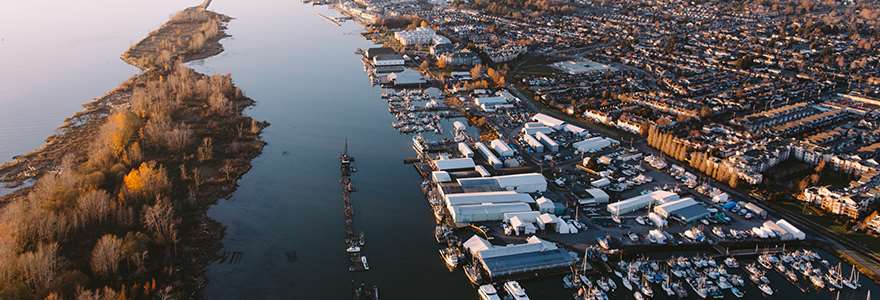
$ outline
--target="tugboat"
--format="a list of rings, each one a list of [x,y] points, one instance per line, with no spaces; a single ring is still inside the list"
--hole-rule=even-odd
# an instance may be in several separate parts
[[[460,250],[456,247],[449,247],[438,250],[441,256],[449,269],[453,270],[458,267],[462,254]]]
[[[473,283],[478,285],[482,283],[483,279],[482,275],[479,269],[479,268],[472,264],[471,265],[467,265],[463,267],[464,272],[467,278]]]

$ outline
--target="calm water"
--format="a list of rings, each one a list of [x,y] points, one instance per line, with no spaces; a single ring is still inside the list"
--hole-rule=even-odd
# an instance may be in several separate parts
[[[333,12],[291,0],[264,0],[246,1],[215,0],[212,9],[236,18],[229,26],[232,37],[223,41],[227,52],[192,65],[204,73],[231,73],[237,84],[258,103],[249,114],[272,123],[263,136],[269,143],[231,199],[221,201],[208,213],[227,227],[223,250],[243,252],[241,260],[234,264],[216,264],[208,267],[209,284],[205,292],[206,299],[350,299],[352,281],[364,281],[381,286],[382,299],[477,299],[461,271],[448,272],[437,255],[431,213],[418,188],[420,181],[415,171],[401,161],[412,154],[409,137],[397,134],[389,125],[392,120],[379,96],[379,89],[370,86],[354,49],[371,46],[358,34],[361,28],[351,23],[339,28],[316,14]],[[109,90],[137,70],[119,61],[118,55],[132,43],[164,21],[171,13],[199,1],[117,1],[103,0],[78,3],[37,1],[7,5],[0,13],[0,82],[16,82],[0,86],[0,157],[8,157],[35,148],[66,117],[79,110],[80,104]],[[356,227],[367,234],[366,251],[372,271],[354,274],[347,271],[337,157],[348,137],[360,171],[353,178],[358,191],[354,195]],[[533,299],[568,299],[557,278],[524,284]],[[785,280],[771,272],[778,298],[829,299],[830,293],[807,295],[794,291]],[[864,299],[865,287],[856,294],[843,294],[840,299]],[[761,298],[753,286],[746,290],[749,299]],[[619,292],[614,298],[632,299],[629,293]]]
[[[27,152],[40,145],[65,119],[81,109],[82,104],[103,94],[136,73],[137,69],[121,61],[118,56],[132,44],[163,23],[173,12],[200,2],[199,0],[103,0],[69,1],[40,0],[10,1],[0,3],[0,161],[6,161],[15,155]]]

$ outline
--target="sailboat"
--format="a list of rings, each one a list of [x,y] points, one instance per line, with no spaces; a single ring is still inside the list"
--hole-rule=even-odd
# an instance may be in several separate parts
[[[859,282],[859,272],[854,265],[851,269],[851,273],[848,279],[844,280],[843,280],[842,284],[852,289],[858,289],[861,285]]]

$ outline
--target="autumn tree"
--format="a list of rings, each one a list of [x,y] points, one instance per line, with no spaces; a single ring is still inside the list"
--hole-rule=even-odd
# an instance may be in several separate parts
[[[130,171],[123,179],[126,199],[132,198],[145,199],[153,198],[166,192],[171,186],[170,180],[168,178],[165,168],[152,161],[142,163],[139,167]]]
[[[108,276],[115,275],[120,266],[120,263],[123,259],[123,241],[115,235],[108,234],[103,236],[98,240],[93,249],[91,255],[91,269],[97,274]]]
[[[143,217],[143,223],[154,235],[156,240],[162,243],[176,243],[177,239],[177,227],[180,220],[175,217],[173,205],[171,203],[167,198],[160,198],[152,205],[145,210]]]

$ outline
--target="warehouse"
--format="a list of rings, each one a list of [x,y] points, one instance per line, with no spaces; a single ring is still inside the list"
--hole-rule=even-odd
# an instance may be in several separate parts
[[[466,144],[462,142],[458,143],[458,149],[461,155],[466,158],[473,158],[474,153],[472,149]]]
[[[577,202],[581,205],[597,205],[606,204],[610,201],[610,197],[607,193],[600,189],[594,188],[584,190],[584,194],[586,194],[586,197],[579,197]]]
[[[533,115],[532,120],[540,123],[544,125],[545,126],[550,127],[554,129],[558,129],[562,127],[564,123],[565,122],[545,114],[540,113]]]
[[[475,168],[474,161],[470,158],[457,158],[453,159],[445,159],[433,160],[432,163],[434,166],[435,170],[442,171],[452,171],[471,170]]]
[[[557,247],[555,243],[544,241],[534,236],[527,239],[527,244],[518,244],[503,246],[493,246],[487,249],[476,251],[475,258],[491,280],[501,277],[519,274],[531,274],[539,271],[560,269],[561,270],[567,269],[578,260],[564,250]]]
[[[533,203],[535,202],[533,198],[527,194],[524,194],[511,191],[495,191],[493,192],[478,192],[468,193],[448,194],[444,196],[446,204],[450,209],[454,206],[490,203]]]
[[[563,130],[571,133],[579,137],[583,137],[589,135],[589,132],[582,128],[571,124],[564,124],[562,127]]]
[[[693,205],[699,204],[692,198],[689,197],[659,205],[654,207],[653,211],[662,217],[667,218],[671,217],[672,213],[677,210],[683,208]]]
[[[515,203],[489,203],[466,205],[460,205],[452,206],[449,211],[454,222],[459,225],[465,225],[473,222],[496,221],[503,220],[504,214],[509,213],[533,211],[528,203],[517,202]]]
[[[593,153],[601,150],[605,148],[610,146],[619,144],[619,142],[613,139],[604,137],[595,137],[571,144],[575,149],[583,153]]]
[[[426,81],[419,72],[409,69],[405,69],[404,71],[400,72],[393,73],[388,76],[388,82],[395,86],[401,87],[414,86],[418,86],[422,85],[426,83]]]
[[[678,195],[672,192],[660,191],[656,191],[624,200],[613,203],[607,205],[606,210],[615,215],[620,215],[630,213],[641,209],[653,204],[661,204],[677,200],[679,199]]]
[[[706,217],[709,215],[709,211],[703,206],[703,204],[691,198],[686,198],[669,202],[654,207],[653,212],[664,218],[668,219],[670,218],[678,220],[684,223],[689,223]]]
[[[539,132],[534,136],[546,146],[547,150],[554,153],[559,151],[559,147],[558,143],[547,135],[541,132]]]
[[[504,167],[502,161],[487,147],[481,142],[476,142],[475,146],[482,154],[486,159],[487,163],[492,167],[496,169]]]
[[[545,192],[547,189],[547,182],[543,175],[536,173],[528,173],[524,174],[519,174],[477,178],[462,178],[458,179],[458,183],[464,188],[477,188],[482,186],[489,187],[496,187],[503,190],[514,191],[522,193],[532,193]]]
[[[544,145],[539,141],[530,135],[528,134],[523,134],[523,137],[522,135],[523,140],[534,152],[538,153],[542,153],[544,150]]]
[[[490,142],[490,145],[492,148],[500,157],[505,158],[511,157],[515,154],[514,153],[513,149],[505,142],[499,139],[495,139]]]
[[[542,132],[546,134],[550,134],[550,133],[554,132],[554,129],[543,125],[542,123],[536,122],[527,122],[529,123],[525,123],[524,127],[522,128],[522,132],[526,134],[533,135],[534,135],[538,132]]]

